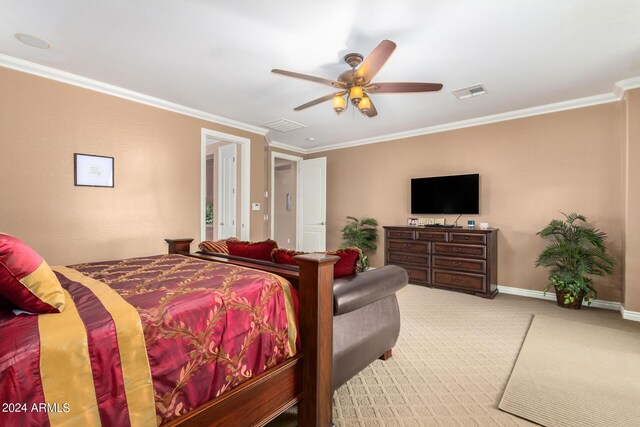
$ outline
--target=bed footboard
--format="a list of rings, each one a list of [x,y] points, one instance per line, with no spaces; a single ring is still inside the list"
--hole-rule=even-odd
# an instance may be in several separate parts
[[[299,272],[288,272],[287,276],[298,274],[299,313],[299,327],[302,349],[301,356],[280,366],[268,371],[223,395],[175,420],[171,425],[192,425],[196,420],[205,425],[220,425],[218,421],[228,419],[231,411],[239,425],[243,425],[243,411],[251,411],[256,417],[248,425],[263,425],[295,403],[299,403],[298,418],[298,425],[302,427],[328,427],[332,425],[332,362],[333,340],[333,266],[339,257],[322,254],[308,254],[294,257],[294,261],[299,265]],[[179,254],[203,259],[214,258],[190,253],[190,245],[193,239],[164,239],[169,244],[169,254]],[[297,385],[286,392],[282,386],[282,378],[289,378],[284,382]],[[257,264],[251,265],[244,261],[237,264],[253,268],[269,270]],[[273,392],[281,394],[279,399],[268,398]],[[236,263],[230,259],[223,262]],[[260,398],[255,394],[261,390]],[[303,369],[298,368],[301,360]],[[289,398],[282,396],[284,391]],[[249,403],[244,410],[245,401]],[[229,405],[232,401],[238,404]]]

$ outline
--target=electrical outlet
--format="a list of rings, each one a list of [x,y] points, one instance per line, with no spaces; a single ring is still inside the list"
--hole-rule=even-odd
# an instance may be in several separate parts
[[[252,211],[260,211],[260,203],[252,203]]]

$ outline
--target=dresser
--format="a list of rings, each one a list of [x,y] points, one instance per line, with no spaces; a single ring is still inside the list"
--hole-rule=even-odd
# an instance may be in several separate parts
[[[479,229],[427,227],[385,226],[385,264],[393,264],[401,266],[408,272],[410,283],[414,284],[467,292],[487,298],[493,298],[498,293],[497,284],[497,229]]]

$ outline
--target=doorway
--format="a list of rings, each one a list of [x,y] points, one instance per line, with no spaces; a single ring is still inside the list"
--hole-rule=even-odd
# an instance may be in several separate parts
[[[272,239],[278,242],[279,247],[290,249],[296,249],[297,241],[296,237],[297,229],[297,166],[298,162],[304,160],[300,157],[272,151],[271,154],[271,196],[270,201],[271,233]]]
[[[232,237],[238,237],[243,240],[249,240],[250,226],[249,222],[250,206],[249,198],[250,180],[250,139],[244,138],[207,129],[202,129],[201,146],[201,240],[217,240]]]
[[[300,251],[326,251],[326,157],[307,160],[299,157],[271,151],[271,196],[270,200],[271,236],[281,248],[294,249]]]
[[[237,188],[240,158],[239,160],[238,155],[237,145],[233,143],[220,142],[215,144],[218,153],[217,170],[217,219],[215,223],[217,230],[216,240],[232,237],[238,237],[238,226],[241,222],[237,215],[240,211],[238,205]]]

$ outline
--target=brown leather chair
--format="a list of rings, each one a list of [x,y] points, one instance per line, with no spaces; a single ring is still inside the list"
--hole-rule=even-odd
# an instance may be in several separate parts
[[[408,283],[408,276],[406,271],[399,266],[390,265],[334,280],[333,359],[333,386],[335,390],[371,363],[382,356],[390,357],[392,348],[396,345],[400,329],[400,316],[396,293]]]

